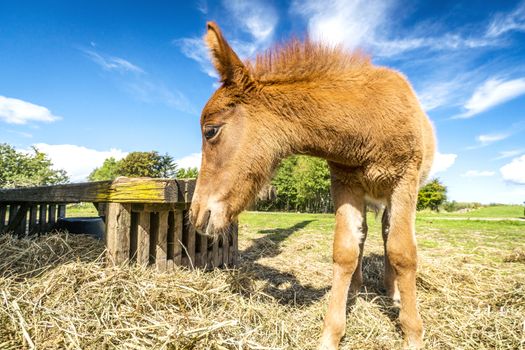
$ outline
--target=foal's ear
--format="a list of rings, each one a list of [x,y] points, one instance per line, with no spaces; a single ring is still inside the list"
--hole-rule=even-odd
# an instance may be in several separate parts
[[[219,74],[222,82],[228,83],[232,83],[240,85],[245,85],[251,80],[248,72],[246,68],[235,52],[231,48],[223,36],[218,26],[215,22],[207,22],[207,33],[205,36],[205,40],[211,52],[211,56],[215,67]]]

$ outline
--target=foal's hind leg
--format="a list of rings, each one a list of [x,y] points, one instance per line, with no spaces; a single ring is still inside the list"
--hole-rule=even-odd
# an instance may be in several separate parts
[[[351,293],[356,294],[358,293],[361,287],[363,282],[362,271],[362,262],[364,249],[364,245],[367,237],[368,229],[367,221],[366,216],[366,204],[363,209],[362,222],[361,228],[362,236],[361,240],[359,244],[359,252],[358,263],[356,268],[352,276],[351,284],[350,285],[350,289]]]
[[[417,253],[415,235],[415,216],[418,187],[418,181],[414,180],[405,180],[395,188],[389,201],[390,215],[389,221],[390,225],[386,247],[388,259],[395,274],[400,296],[400,309],[399,318],[402,329],[404,333],[405,343],[409,348],[421,348],[423,345],[422,339],[423,329],[422,321],[419,315],[416,303],[416,281]]]
[[[360,251],[359,247],[362,237],[362,226],[364,211],[364,194],[362,189],[351,189],[344,185],[334,180],[332,184],[332,191],[336,212],[336,223],[333,247],[333,279],[330,300],[324,323],[324,327],[320,345],[320,349],[337,349],[339,343],[345,331],[346,321],[346,309],[349,286],[359,261]],[[360,282],[356,276],[355,283]]]
[[[397,283],[396,274],[390,262],[387,251],[387,246],[388,236],[390,228],[390,216],[388,207],[386,207],[383,213],[382,218],[382,234],[384,246],[384,285],[388,296],[393,300],[396,305],[399,305],[400,300],[399,289]]]

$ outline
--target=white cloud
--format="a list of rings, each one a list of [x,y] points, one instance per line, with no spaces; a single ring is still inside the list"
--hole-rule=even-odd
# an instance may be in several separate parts
[[[76,145],[64,144],[53,145],[44,143],[38,143],[34,145],[38,150],[47,154],[53,163],[54,168],[59,169],[64,169],[70,177],[71,182],[78,182],[85,181],[93,169],[101,166],[106,158],[113,157],[119,160],[128,154],[120,149],[111,149],[107,151],[100,151]]]
[[[194,153],[176,160],[175,159],[175,164],[176,162],[178,168],[192,168],[196,167],[200,169],[202,154],[203,153]]]
[[[514,159],[509,163],[506,164],[500,168],[500,172],[504,180],[517,184],[525,184],[525,155]]]
[[[434,176],[437,173],[446,171],[449,168],[454,164],[457,157],[457,154],[443,154],[438,151],[436,153],[434,157],[434,161],[430,172],[430,177]]]
[[[473,170],[469,170],[461,175],[461,176],[466,177],[487,177],[494,176],[496,172],[492,171],[483,171]]]
[[[29,122],[53,122],[59,120],[61,118],[52,114],[47,108],[28,102],[19,99],[6,97],[0,95],[0,119],[9,124],[26,124]]]
[[[476,89],[470,99],[465,103],[464,107],[467,111],[453,118],[470,118],[489,109],[515,98],[525,93],[525,78],[520,78],[506,81],[495,78],[491,78],[486,81]]]
[[[499,152],[499,156],[493,159],[496,160],[510,158],[517,156],[523,153],[525,153],[525,149],[517,149],[513,150],[503,151]]]
[[[258,45],[269,42],[272,38],[278,21],[278,16],[276,10],[271,5],[266,2],[258,1],[228,0],[224,0],[223,4],[226,9],[231,12],[232,17],[236,20],[241,28],[252,36]]]
[[[350,49],[361,47],[373,52],[375,56],[389,57],[417,49],[438,50],[451,50],[468,49],[499,45],[499,41],[484,36],[474,37],[466,36],[460,33],[446,33],[435,36],[428,36],[428,25],[421,29],[414,29],[412,33],[405,34],[402,38],[391,37],[391,33],[396,31],[394,26],[398,17],[398,11],[403,11],[405,5],[395,0],[356,0],[352,1],[342,0],[323,1],[311,0],[302,1],[296,0],[293,4],[293,10],[303,16],[308,21],[308,31],[311,38],[334,45],[341,44]]]
[[[504,14],[497,14],[493,19],[489,25],[486,32],[486,37],[497,37],[511,31],[525,31],[525,1],[522,1],[516,8],[515,10],[510,13]]]
[[[130,72],[139,73],[144,73],[143,69],[122,58],[103,55],[93,50],[81,49],[87,56],[89,58],[104,69],[110,71]]]

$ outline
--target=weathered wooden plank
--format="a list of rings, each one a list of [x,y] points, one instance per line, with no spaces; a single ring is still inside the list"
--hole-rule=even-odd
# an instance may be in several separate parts
[[[129,258],[129,262],[136,261],[137,257],[138,235],[138,225],[139,213],[133,212],[131,212],[130,223],[130,241]]]
[[[118,178],[112,182],[107,181],[35,187],[11,189],[0,189],[0,202],[28,202],[41,203],[46,202],[63,203],[86,202],[106,202],[129,203],[179,203],[191,201],[195,185],[195,180],[162,179],[140,178]]]
[[[213,267],[216,268],[220,266],[219,249],[219,237],[215,237],[213,243],[212,253],[213,259]]]
[[[27,216],[27,212],[28,206],[27,204],[23,204],[19,206],[17,205],[10,205],[9,212],[9,216],[8,225],[5,227],[4,232],[11,232],[22,236],[22,226],[24,229],[23,233],[25,234],[25,226],[21,225],[28,223],[24,220]]]
[[[113,265],[126,263],[129,257],[130,241],[130,233],[131,209],[129,204],[114,203],[110,203],[107,208],[108,210],[106,220],[106,240],[108,259],[108,263]]]
[[[137,263],[143,266],[147,266],[149,264],[150,244],[150,213],[144,212],[138,212],[137,239]]]
[[[7,205],[3,204],[0,204],[0,233],[2,233],[7,225],[6,219],[7,209]]]
[[[19,205],[15,204],[10,204],[9,207],[9,213],[8,224],[11,224],[14,220],[18,211]]]
[[[189,201],[188,203],[132,203],[131,210],[135,212],[143,212],[141,211],[150,212],[174,211],[177,210],[188,210],[191,204]]]
[[[184,229],[183,224],[183,210],[177,210],[173,212],[173,248],[173,260],[175,265],[181,265],[182,251],[183,229]]]
[[[229,261],[230,245],[229,239],[229,235],[227,233],[223,235],[222,234],[223,240],[223,247],[222,264],[225,266],[227,266]]]
[[[47,205],[45,204],[40,204],[39,211],[39,218],[38,222],[39,228],[38,230],[40,234],[47,232],[47,227],[48,229],[47,222]]]
[[[39,232],[39,226],[37,221],[38,211],[38,206],[33,204],[30,208],[28,234],[31,235],[35,234]]]
[[[56,221],[57,206],[54,204],[50,204],[48,208],[48,231],[52,230],[55,225]]]
[[[163,212],[159,212],[158,216],[158,220],[159,220],[156,233],[157,237],[156,253],[155,262],[157,270],[162,271],[166,271],[167,257],[167,248],[168,226],[168,218],[169,212],[165,211]]]
[[[231,246],[230,263],[232,266],[236,266],[238,262],[238,222],[234,222],[236,223],[233,223],[232,232],[232,239],[233,241]]]
[[[27,215],[29,210],[29,206],[27,205],[21,205],[18,211],[17,215],[21,213],[22,217],[19,223],[14,229],[15,232],[19,238],[25,237],[27,232]]]
[[[196,233],[198,240],[199,245],[198,249],[199,253],[198,263],[197,266],[201,267],[205,267],[207,264],[207,254],[208,242],[208,238],[207,236]]]
[[[186,248],[189,261],[188,262],[188,266],[195,267],[195,242],[196,234],[194,226],[190,223],[186,215],[185,222],[186,220],[185,230],[187,230],[188,236]]]
[[[58,214],[57,214],[59,219],[61,218],[65,218],[66,216],[66,205],[60,204],[62,205],[58,205]]]

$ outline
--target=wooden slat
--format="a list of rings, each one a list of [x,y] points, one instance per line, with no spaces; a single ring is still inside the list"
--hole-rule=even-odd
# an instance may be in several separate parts
[[[0,204],[0,233],[2,233],[7,225],[6,219],[7,209],[7,205],[3,204]]]
[[[12,232],[19,235],[22,235],[22,228],[24,228],[24,235],[25,233],[25,226],[21,226],[27,221],[23,220],[27,217],[27,212],[28,206],[27,204],[23,204],[19,206],[15,205],[10,205],[9,213],[9,217],[8,224],[4,231],[7,232]]]
[[[182,265],[181,257],[182,259],[182,247],[183,223],[183,210],[175,210],[174,213],[174,220],[173,224],[174,228],[174,234],[173,238],[174,242],[173,247],[173,260],[175,265]]]
[[[11,224],[14,220],[18,211],[19,205],[14,204],[10,204],[9,207],[9,213],[8,224]]]
[[[108,264],[122,264],[128,261],[130,245],[130,231],[131,211],[130,204],[110,203],[107,208],[108,210],[106,220],[106,241],[108,257]]]
[[[138,235],[138,221],[139,213],[133,212],[131,212],[130,223],[130,242],[129,257],[129,261],[132,262],[136,261],[137,257]]]
[[[47,232],[48,225],[47,224],[47,205],[45,204],[40,204],[39,211],[39,230],[38,230],[40,234]]]
[[[196,233],[197,236],[199,236],[199,241],[200,245],[199,250],[199,263],[197,266],[201,267],[205,267],[207,264],[207,258],[208,238],[207,236]]]
[[[189,220],[184,220],[188,222],[187,223],[185,229],[187,230],[188,234],[188,238],[187,245],[186,247],[189,261],[188,262],[188,266],[195,267],[195,236],[196,234],[195,229],[191,223],[189,223]]]
[[[232,237],[233,235],[232,240],[233,240],[232,245],[232,250],[230,256],[230,262],[232,266],[236,266],[238,262],[238,222],[233,223]]]
[[[150,245],[150,213],[144,212],[139,212],[138,215],[137,238],[137,263],[146,267],[149,263]]]
[[[228,234],[224,234],[223,237],[224,241],[223,242],[223,248],[222,263],[223,267],[228,265],[230,248],[229,238]]]
[[[27,232],[27,215],[29,210],[29,206],[27,205],[21,205],[18,211],[17,215],[21,215],[21,219],[14,229],[15,232],[19,238],[25,237]]]
[[[212,253],[213,259],[213,267],[216,268],[220,266],[219,249],[219,237],[215,237],[213,243]]]
[[[32,235],[38,233],[39,231],[39,226],[37,221],[38,211],[38,206],[33,204],[30,208],[29,221],[29,225],[28,234]]]
[[[158,217],[159,223],[158,223],[156,235],[157,235],[156,254],[155,262],[156,268],[160,271],[165,271],[167,262],[167,248],[168,226],[168,216],[169,212],[165,211],[163,212],[159,212]]]
[[[62,205],[58,205],[58,218],[65,218],[66,216],[66,205],[60,204]]]
[[[162,179],[140,178],[118,178],[112,182],[107,181],[35,187],[10,189],[0,189],[0,202],[26,202],[41,203],[45,202],[64,203],[87,202],[145,203],[179,203],[190,202],[192,197],[195,185],[195,180]]]
[[[57,208],[55,204],[51,204],[48,208],[48,231],[52,230],[56,222],[56,210]]]

